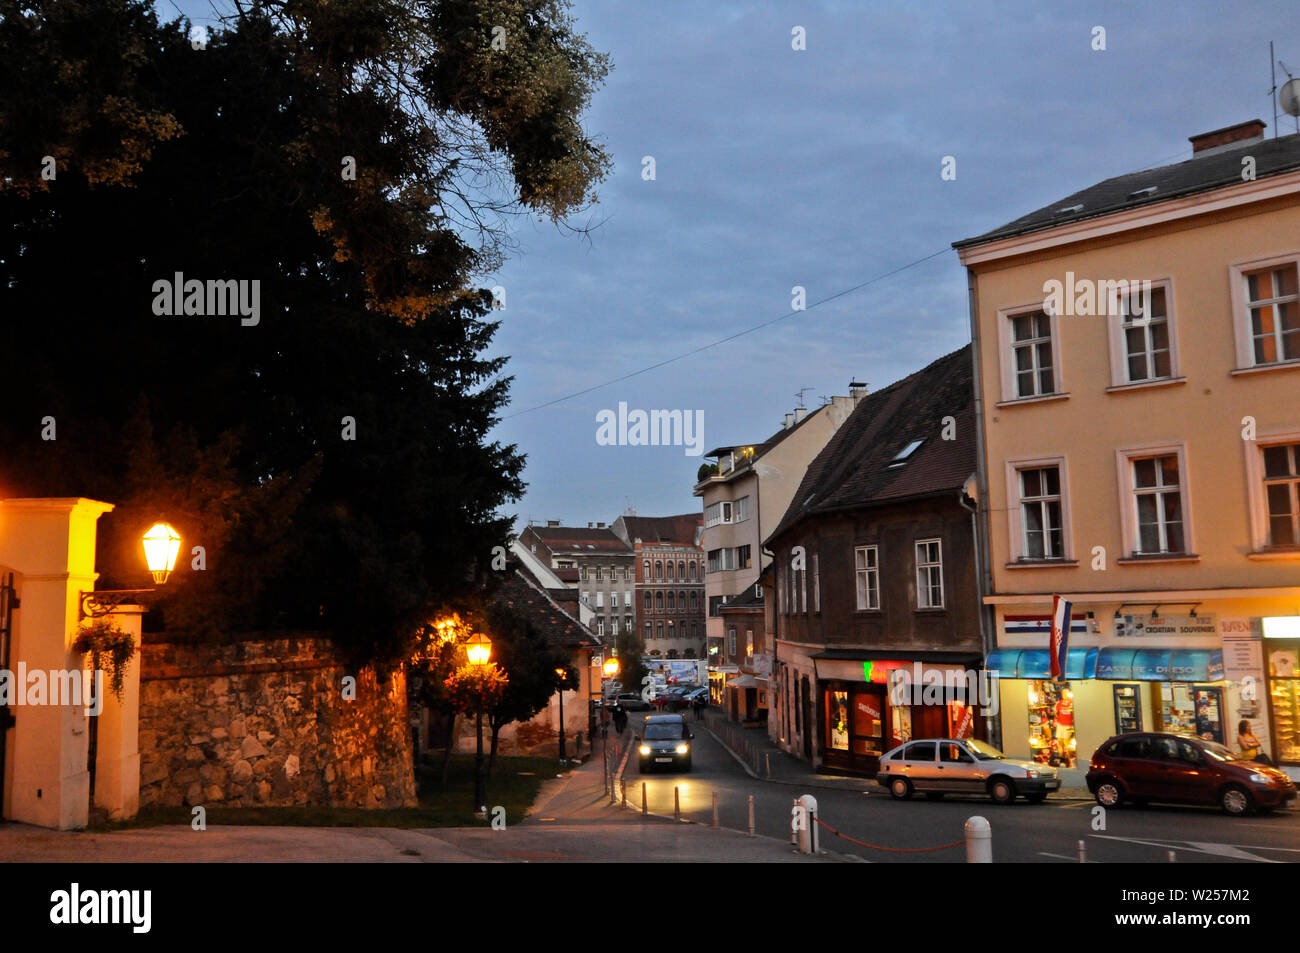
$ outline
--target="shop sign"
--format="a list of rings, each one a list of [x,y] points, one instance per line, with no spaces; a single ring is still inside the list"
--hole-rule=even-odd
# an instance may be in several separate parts
[[[1215,617],[1211,615],[1178,615],[1155,616],[1138,614],[1139,615],[1122,615],[1115,623],[1115,637],[1157,637],[1166,639],[1172,637],[1205,636],[1217,636],[1219,632]]]

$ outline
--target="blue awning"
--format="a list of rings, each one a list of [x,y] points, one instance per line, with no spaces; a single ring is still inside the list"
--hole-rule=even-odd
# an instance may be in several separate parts
[[[1000,678],[1017,679],[1050,679],[1050,655],[1047,649],[1018,650],[1014,649],[1001,649],[989,654],[985,667],[988,671],[997,673]],[[1076,680],[1096,677],[1098,649],[1094,648],[1069,649],[1067,657],[1066,679]]]
[[[1220,649],[1121,648],[1109,647],[1101,650],[1097,661],[1096,676],[1101,679],[1118,680],[1204,682],[1221,681],[1224,676],[1223,655]]]

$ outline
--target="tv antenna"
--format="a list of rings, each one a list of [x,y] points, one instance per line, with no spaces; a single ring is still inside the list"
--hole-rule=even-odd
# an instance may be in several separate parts
[[[810,386],[806,386],[797,391],[796,395],[798,402],[797,408],[801,409],[805,409],[804,393],[809,390],[816,389]]]

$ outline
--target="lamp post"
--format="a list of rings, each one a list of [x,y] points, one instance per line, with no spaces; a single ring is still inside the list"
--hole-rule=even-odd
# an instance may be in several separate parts
[[[620,664],[616,656],[612,656],[603,663],[602,671],[606,680],[614,678],[619,673]],[[604,721],[605,716],[604,697],[604,686],[602,682],[602,728],[601,732],[602,742],[602,757],[607,759],[607,728]]]
[[[483,705],[481,699],[476,709],[476,729],[477,741],[475,771],[475,797],[476,813],[480,816],[485,816],[487,812],[486,803],[486,764],[483,747]],[[481,668],[489,663],[491,652],[491,640],[483,633],[476,633],[466,642],[466,647],[469,664]]]
[[[562,764],[566,761],[566,745],[563,703],[563,694],[568,681],[568,669],[561,667],[556,667],[555,672],[559,678],[559,759]]]

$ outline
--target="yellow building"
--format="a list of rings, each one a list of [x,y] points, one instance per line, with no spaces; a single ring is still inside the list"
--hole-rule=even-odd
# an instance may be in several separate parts
[[[1002,742],[1008,752],[1083,770],[1099,743],[1124,730],[1165,730],[1210,736],[1236,750],[1243,720],[1270,757],[1300,773],[1300,135],[1267,139],[1258,120],[1192,138],[1193,156],[1186,162],[1109,179],[956,247],[968,271],[977,387],[986,604],[992,607],[997,649],[987,666],[1001,672]],[[1047,680],[1047,620],[1056,593],[1074,602],[1067,686]]]

